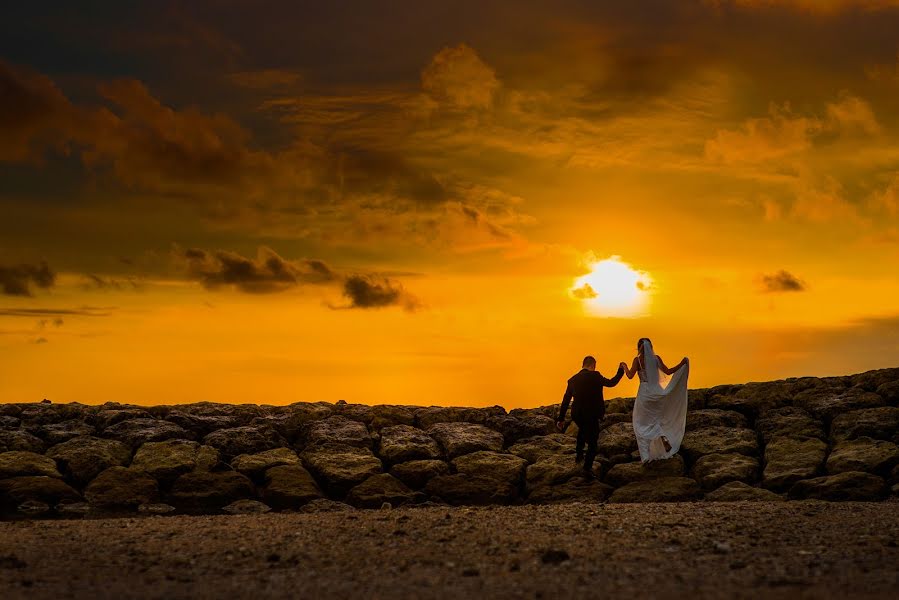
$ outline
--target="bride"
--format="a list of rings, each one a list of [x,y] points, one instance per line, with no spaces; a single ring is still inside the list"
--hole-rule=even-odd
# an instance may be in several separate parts
[[[629,370],[624,362],[626,376],[631,380],[638,373],[640,382],[633,412],[633,426],[641,459],[645,463],[653,460],[669,458],[677,452],[684,437],[687,408],[687,388],[689,372],[689,361],[686,357],[673,368],[669,369],[661,358],[654,353],[651,341],[647,338],[641,338],[637,345],[638,354],[634,359]]]

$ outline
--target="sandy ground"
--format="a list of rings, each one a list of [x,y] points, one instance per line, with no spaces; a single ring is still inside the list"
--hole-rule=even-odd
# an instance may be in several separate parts
[[[0,522],[0,597],[11,600],[21,598],[455,598],[691,597],[842,598],[899,598],[899,503],[793,503],[586,505],[480,508],[419,508],[315,514],[277,514],[244,516],[158,517],[72,521]]]

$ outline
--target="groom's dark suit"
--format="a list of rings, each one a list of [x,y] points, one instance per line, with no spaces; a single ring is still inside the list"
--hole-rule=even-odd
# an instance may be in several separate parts
[[[619,367],[617,374],[611,379],[606,378],[599,373],[585,368],[570,378],[563,398],[558,420],[563,421],[572,399],[571,412],[573,421],[578,425],[578,431],[576,449],[578,456],[582,453],[586,444],[587,450],[584,460],[584,470],[591,470],[597,451],[600,423],[605,413],[603,387],[616,387],[624,373],[623,367]]]

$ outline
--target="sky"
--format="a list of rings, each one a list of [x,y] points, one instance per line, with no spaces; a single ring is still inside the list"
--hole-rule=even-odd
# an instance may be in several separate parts
[[[691,388],[795,376],[849,374],[899,363],[899,0],[464,1],[163,1],[6,3],[0,9],[0,402],[167,403],[205,401],[281,404],[304,401],[528,407],[559,402],[567,379],[590,353],[607,376],[633,357],[637,338],[649,337],[669,365],[689,356]],[[633,395],[637,384],[625,381],[608,396]]]

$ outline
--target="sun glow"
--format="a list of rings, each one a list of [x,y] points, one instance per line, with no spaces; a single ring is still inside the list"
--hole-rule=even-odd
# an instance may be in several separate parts
[[[577,278],[570,292],[573,297],[582,301],[587,311],[595,316],[608,317],[630,318],[642,316],[647,312],[649,304],[649,293],[652,283],[650,276],[644,272],[636,270],[616,256],[590,264],[590,273]]]

